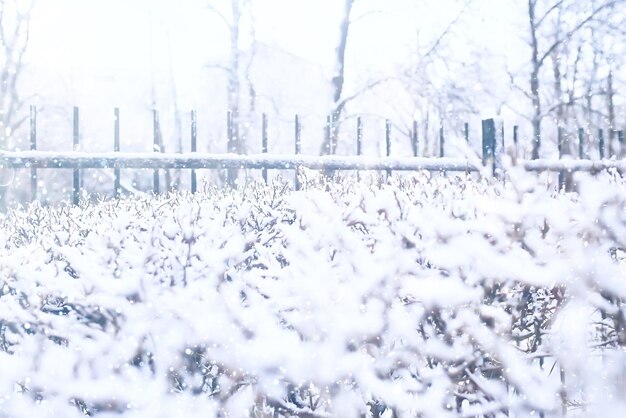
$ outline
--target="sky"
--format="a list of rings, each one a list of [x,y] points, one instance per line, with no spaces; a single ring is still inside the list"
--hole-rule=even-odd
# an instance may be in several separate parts
[[[213,14],[201,6],[200,1],[134,0],[57,0],[38,3],[32,26],[33,31],[29,55],[30,61],[46,67],[67,69],[112,68],[140,69],[166,67],[167,57],[166,41],[169,34],[173,52],[178,68],[202,65],[211,58],[226,55],[228,50],[228,34],[226,26]],[[257,38],[261,41],[278,46],[305,59],[324,65],[330,63],[333,57],[332,49],[336,41],[335,24],[328,21],[337,19],[337,3],[331,0],[305,1],[265,0],[262,7],[257,7],[253,10]],[[241,42],[244,49],[249,40],[244,37]]]
[[[93,69],[113,69],[144,70],[152,68],[168,68],[168,37],[177,71],[200,67],[213,57],[225,56],[228,49],[227,27],[213,14],[201,6],[202,0],[57,0],[38,2],[32,25],[32,35],[28,60],[38,66],[74,71]],[[362,0],[356,3],[351,30],[350,47],[352,54],[363,68],[387,70],[406,60],[418,31],[423,39],[429,40],[438,34],[451,18],[459,12],[451,0],[425,1],[438,6],[428,8],[428,14],[417,8],[415,0],[402,0],[391,3],[372,0]],[[257,40],[278,47],[331,71],[336,43],[341,2],[334,0],[265,0],[254,3],[253,14]],[[493,36],[495,31],[503,33],[502,22],[510,21],[505,14],[510,12],[509,2],[479,1],[473,7],[483,8],[483,21],[470,28],[472,37],[492,43],[504,52],[510,41],[506,36]],[[244,48],[249,41],[244,36],[242,43]],[[226,4],[217,0],[215,4]]]

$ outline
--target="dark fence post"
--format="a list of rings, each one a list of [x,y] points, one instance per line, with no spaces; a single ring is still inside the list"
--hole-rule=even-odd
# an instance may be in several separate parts
[[[233,112],[228,110],[227,115],[227,145],[226,149],[227,149],[226,153],[236,153],[236,151],[234,145],[234,129]]]
[[[299,115],[296,114],[294,122],[295,124],[295,154],[297,155],[301,154],[301,125]],[[299,180],[298,173],[298,168],[296,165],[295,170],[295,180],[294,182],[295,190],[298,191],[301,189],[301,184]]]
[[[585,158],[584,147],[585,132],[583,128],[579,128],[578,131],[578,143],[579,147],[578,151],[579,157],[581,160]]]
[[[236,153],[237,151],[235,145],[233,112],[228,110],[227,115],[227,153]],[[227,184],[234,189],[237,175],[237,170],[230,168],[227,169]]]
[[[385,132],[387,133],[385,134],[386,142],[386,156],[389,157],[391,156],[391,122],[388,118],[386,121]],[[390,169],[387,169],[386,172],[387,173],[387,177],[390,177],[392,173]]]
[[[502,167],[502,157],[504,154],[505,146],[504,137],[504,123],[500,119],[499,123],[500,123],[499,129],[496,129],[495,137],[493,147],[494,171],[494,175],[498,177],[501,173]]]
[[[482,153],[483,165],[487,166],[489,165],[493,174],[491,175],[495,174],[496,165],[495,158],[496,130],[495,120],[493,119],[482,120]]]
[[[519,126],[515,125],[514,124],[513,131],[514,153],[515,158],[518,159],[519,157]]]
[[[557,139],[558,155],[559,160],[563,158],[564,135],[564,127],[558,127],[557,135]],[[565,171],[559,171],[558,184],[558,190],[560,191],[564,189],[565,181]]]
[[[262,117],[262,141],[261,152],[264,154],[268,153],[268,121],[267,114],[263,112]],[[267,185],[268,181],[268,172],[267,168],[262,168],[262,176],[266,185]]]
[[[464,125],[464,137],[467,144],[471,143],[470,142],[469,125],[469,123],[465,122]]]
[[[603,129],[600,129],[599,132],[598,141],[599,139],[599,153],[600,159],[604,159],[605,157],[605,146],[604,133]]]
[[[617,157],[618,153],[617,144],[617,139],[618,131],[610,128],[608,131],[608,146],[609,158],[613,159],[611,158]]]
[[[30,150],[36,151],[37,147],[36,122],[37,115],[37,111],[35,106],[31,105],[30,108]],[[31,202],[37,199],[37,168],[31,168],[30,173]]]
[[[196,111],[192,109],[191,114],[191,152],[193,153],[197,152],[197,118]],[[191,173],[191,193],[194,194],[197,192],[197,181],[196,170],[192,168]]]
[[[442,158],[445,156],[445,143],[444,128],[442,124],[440,127],[439,133],[439,137],[440,141],[439,142],[440,144],[439,157]]]
[[[413,156],[418,158],[419,152],[418,131],[418,126],[417,121],[413,120],[413,128],[411,141],[412,145]]]
[[[325,132],[327,147],[326,152],[327,154],[331,154],[332,146],[331,142],[332,140],[332,133],[333,125],[332,116],[328,114],[326,121]]]
[[[357,117],[357,135],[356,148],[356,152],[357,156],[361,156],[362,154],[362,150],[363,130],[363,126],[361,116]]]
[[[297,155],[301,154],[301,124],[299,115],[296,114],[294,120],[295,125],[294,140],[295,140],[294,145],[295,154]]]
[[[623,130],[619,131],[618,132],[618,141],[620,145],[620,158],[624,158],[625,154],[626,154],[625,143],[626,139],[625,138],[625,131]]]
[[[356,148],[356,155],[361,157],[362,153],[363,130],[362,118],[359,115],[357,118],[357,127]],[[357,170],[357,181],[360,181],[361,177],[360,176],[360,170]]]
[[[79,108],[76,106],[74,106],[73,111],[73,150],[78,152],[79,144]],[[78,205],[79,201],[80,191],[80,172],[78,168],[73,169],[73,186],[72,201],[74,205]]]
[[[159,116],[158,112],[155,108],[153,111],[153,152],[161,152],[160,141],[160,137]],[[160,187],[159,182],[159,171],[156,167],[153,172],[153,192],[157,195],[159,192]]]
[[[120,115],[119,108],[115,107],[114,110],[114,152],[120,152]],[[120,177],[120,169],[115,167],[114,172],[114,198],[118,198],[120,194],[121,190]]]

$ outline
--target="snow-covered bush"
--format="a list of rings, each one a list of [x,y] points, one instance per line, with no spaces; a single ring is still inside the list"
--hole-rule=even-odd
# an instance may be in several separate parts
[[[195,195],[182,193],[55,209],[36,205],[10,213],[0,221],[0,417],[130,416],[145,417],[333,417],[558,416],[564,411],[592,416],[614,412],[626,406],[621,388],[626,379],[626,321],[623,301],[626,296],[626,194],[623,180],[607,175],[577,176],[578,194],[554,194],[534,176],[513,172],[506,183],[461,177],[421,174],[376,186],[349,182],[308,184],[304,191],[290,192],[285,184],[251,184],[237,191],[210,189]]]

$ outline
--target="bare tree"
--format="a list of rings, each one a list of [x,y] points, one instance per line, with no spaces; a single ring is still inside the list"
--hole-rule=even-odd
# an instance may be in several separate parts
[[[626,36],[611,25],[603,24],[593,30],[590,36],[589,53],[591,57],[587,59],[592,63],[588,70],[589,76],[585,78],[583,84],[585,90],[576,97],[576,103],[580,114],[585,116],[584,120],[589,138],[594,139],[598,130],[602,128],[608,128],[608,156],[617,155],[620,147],[615,132],[620,127],[619,97],[623,98],[626,92],[626,79],[622,71],[614,71],[626,65],[626,59],[621,53],[615,53],[626,45]],[[616,9],[615,15],[626,13],[626,2],[622,2],[621,12]],[[621,116],[623,124],[625,118],[622,112]]]
[[[0,70],[0,149],[6,149],[11,147],[14,134],[26,120],[27,116],[21,114],[25,103],[19,92],[21,78],[24,71],[24,56],[28,46],[30,30],[30,17],[35,1],[24,2],[16,0],[0,0],[0,51],[2,66]],[[0,168],[0,209],[6,208],[7,190],[5,186],[13,176],[12,172]]]
[[[330,126],[324,138],[320,152],[322,155],[329,154],[336,154],[338,134],[338,124],[346,103],[343,99],[345,78],[346,59],[345,59],[350,27],[350,18],[355,0],[344,0],[343,4],[339,34],[338,44],[335,50],[336,55],[335,60],[335,74],[331,80],[332,88],[332,103]]]
[[[477,65],[485,61],[485,57],[478,53],[475,57],[475,64],[467,64],[457,58],[451,42],[462,30],[462,21],[466,14],[469,1],[459,1],[459,11],[447,20],[439,31],[433,34],[425,34],[418,29],[414,42],[415,46],[409,63],[402,72],[404,87],[414,106],[403,130],[407,135],[411,134],[413,118],[418,122],[420,142],[422,146],[421,155],[428,155],[436,151],[435,142],[439,140],[439,130],[444,125],[455,130],[462,130],[463,116],[476,113],[475,94],[470,86],[480,84],[479,79],[481,72]]]
[[[578,66],[580,59],[574,61],[576,67],[564,71],[562,66],[576,35],[588,28],[595,28],[599,22],[606,18],[617,5],[623,4],[623,0],[607,0],[587,2],[581,2],[574,0],[528,0],[527,5],[528,27],[528,41],[531,52],[528,95],[532,104],[532,113],[531,120],[533,129],[532,156],[533,160],[539,158],[542,141],[542,119],[551,114],[557,118],[558,123],[562,123],[566,118],[567,103],[562,102],[566,96],[563,81],[565,74],[578,75]],[[553,83],[555,103],[544,110],[546,82],[546,63],[552,62]],[[583,47],[577,53],[582,53]],[[566,146],[566,152],[571,147]]]
[[[168,58],[168,68],[170,81],[169,83],[171,90],[174,125],[174,129],[173,133],[174,137],[174,149],[176,153],[181,153],[183,148],[182,143],[182,118],[179,103],[178,93],[174,69],[170,32],[166,30]],[[181,174],[179,169],[170,174],[167,170],[168,178],[167,180],[168,188],[179,189]]]
[[[609,155],[616,155],[618,147],[617,143],[616,132],[616,128],[617,124],[615,110],[615,104],[614,99],[616,94],[614,88],[613,73],[611,69],[608,74],[607,83],[606,95],[607,101],[607,120],[609,128],[609,144]]]
[[[227,150],[231,153],[244,154],[247,150],[246,140],[248,133],[248,127],[256,106],[256,91],[251,76],[251,67],[256,49],[255,33],[253,23],[249,27],[245,25],[244,18],[249,16],[251,22],[251,0],[228,0],[228,6],[221,9],[214,1],[206,3],[206,7],[214,13],[222,22],[228,30],[229,36],[229,56],[226,64],[212,64],[208,67],[223,71],[227,79],[227,103],[230,114]],[[240,40],[246,30],[251,36],[253,41],[250,50],[244,51],[240,46]],[[229,169],[227,173],[228,184],[234,185],[238,175],[238,169]]]
[[[1,104],[0,113],[0,146],[4,148],[10,145],[8,141],[12,133],[24,123],[26,116],[20,116],[19,112],[25,104],[19,93],[19,82],[23,74],[24,64],[24,57],[29,41],[31,12],[34,5],[34,0],[25,3],[15,0],[0,0],[0,45],[3,65],[1,69],[0,98]]]
[[[379,13],[379,10],[371,10],[353,19],[354,10],[354,6],[357,0],[342,0],[338,42],[335,48],[334,71],[334,75],[330,81],[332,101],[328,117],[328,124],[320,150],[320,155],[332,155],[337,153],[338,140],[341,124],[345,116],[346,108],[350,103],[358,99],[367,93],[372,91],[377,87],[392,80],[396,79],[396,77],[388,76],[378,77],[370,80],[352,91],[347,91],[345,88],[346,70],[347,66],[346,59],[346,52],[349,46],[350,30],[352,26],[358,21],[373,14]]]

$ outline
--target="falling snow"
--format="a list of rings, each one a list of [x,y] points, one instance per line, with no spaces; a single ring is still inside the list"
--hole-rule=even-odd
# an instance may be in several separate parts
[[[236,191],[208,188],[195,195],[182,193],[56,208],[34,205],[10,212],[1,220],[0,295],[0,417],[113,416],[298,417],[425,416],[559,416],[563,409],[582,416],[616,413],[626,406],[620,394],[626,372],[624,309],[626,287],[623,250],[626,246],[626,197],[623,180],[610,175],[577,175],[577,193],[556,194],[543,178],[512,170],[507,181],[420,174],[375,184],[310,180],[301,192],[291,192],[285,183],[250,184]]]

